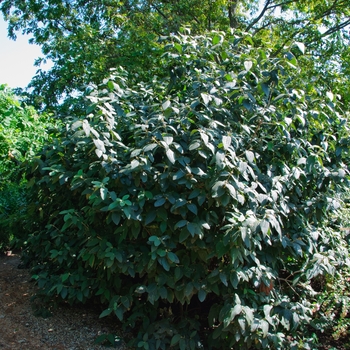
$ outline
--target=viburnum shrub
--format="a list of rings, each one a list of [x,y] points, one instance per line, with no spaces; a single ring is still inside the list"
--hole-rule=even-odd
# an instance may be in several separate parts
[[[106,305],[101,317],[113,314],[127,327],[137,330],[130,345],[145,349],[245,349],[257,348],[283,349],[309,346],[306,328],[313,316],[313,282],[321,275],[332,274],[336,267],[347,262],[347,251],[338,244],[342,237],[327,229],[329,213],[338,209],[340,204],[334,195],[346,184],[349,140],[347,122],[339,107],[338,97],[307,79],[295,55],[302,55],[303,47],[300,43],[282,50],[275,58],[268,49],[256,47],[252,38],[244,34],[236,35],[214,32],[201,36],[193,36],[185,32],[171,37],[164,49],[163,64],[170,78],[162,80],[155,76],[151,82],[130,82],[124,69],[116,69],[102,87],[89,96],[92,105],[84,118],[70,118],[58,141],[47,146],[31,165],[27,174],[32,191],[32,234],[28,239],[27,258],[33,262],[36,281],[46,295],[59,297],[72,303],[96,299]]]

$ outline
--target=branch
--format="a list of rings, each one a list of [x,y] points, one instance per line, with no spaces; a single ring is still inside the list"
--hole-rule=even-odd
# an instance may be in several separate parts
[[[268,10],[271,9],[281,6],[296,2],[296,0],[289,0],[291,1],[287,1],[279,3],[278,4],[272,5],[267,8]]]
[[[335,10],[338,3],[338,0],[335,0],[332,4],[331,6],[318,16],[317,16],[313,19],[318,20],[325,17],[326,16],[328,16],[332,14],[333,10]]]
[[[247,32],[261,19],[267,10],[269,5],[271,1],[272,0],[267,0],[263,9],[257,18],[253,20],[253,22],[247,27],[246,32]]]
[[[284,21],[283,19],[277,19],[279,18],[272,20],[266,23],[262,26],[258,28],[253,32],[253,36],[254,36],[260,31],[272,25],[277,24]]]
[[[349,25],[350,25],[350,19],[349,19],[344,22],[327,30],[326,32],[321,35],[321,38],[323,38],[336,32],[344,28]]]
[[[168,17],[154,4],[152,2],[150,5],[166,20],[168,21]]]

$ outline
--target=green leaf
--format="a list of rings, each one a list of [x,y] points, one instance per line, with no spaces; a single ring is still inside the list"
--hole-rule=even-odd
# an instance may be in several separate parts
[[[179,346],[180,350],[187,350],[186,340],[183,338],[181,338],[179,342]]]
[[[231,144],[231,137],[229,136],[223,136],[222,141],[224,150],[227,150]]]
[[[94,343],[96,344],[100,344],[104,342],[105,342],[105,341],[107,337],[107,335],[105,334],[103,334],[99,336],[95,339]]]
[[[178,344],[181,338],[181,335],[180,334],[176,334],[172,337],[171,341],[170,346],[173,346],[177,344],[177,342]]]
[[[67,287],[63,287],[61,291],[61,297],[62,299],[66,299],[66,298],[68,294],[68,289]]]
[[[105,309],[100,315],[99,318],[102,318],[107,316],[111,314],[113,310],[114,309],[109,308]]]
[[[113,212],[112,215],[112,220],[115,225],[119,225],[121,217],[120,214]]]
[[[206,292],[204,289],[200,289],[198,292],[198,298],[200,302],[203,302],[206,298],[207,293]]]
[[[251,151],[247,151],[249,150],[245,151],[246,157],[248,161],[248,162],[253,163],[255,158],[255,156],[253,152]]]
[[[167,145],[171,145],[173,141],[173,137],[171,136],[163,136],[163,140],[165,141]]]
[[[230,196],[234,198],[236,198],[236,191],[235,189],[231,184],[227,183],[226,182],[225,186],[229,191],[230,192]]]
[[[191,296],[193,291],[193,284],[192,282],[188,282],[185,288],[184,292],[187,297]]]
[[[212,194],[213,198],[219,197],[225,194],[224,185],[225,187],[225,182],[223,181],[217,181],[212,188]]]
[[[190,233],[193,238],[194,236],[195,235],[197,231],[196,229],[196,225],[194,223],[188,222],[187,227],[188,232]]]
[[[170,261],[174,263],[178,263],[180,262],[179,259],[175,253],[171,252],[167,252],[167,256]]]
[[[305,45],[301,42],[295,42],[295,44],[299,49],[302,53],[303,54],[305,54]]]
[[[143,149],[144,152],[148,152],[153,150],[159,145],[156,143],[153,143],[146,145]]]
[[[159,207],[163,205],[166,201],[167,200],[163,197],[162,197],[157,200],[156,201],[154,204],[155,207]]]
[[[192,151],[199,148],[200,146],[201,148],[201,143],[197,140],[196,140],[190,144],[189,149],[191,151]]]
[[[183,227],[188,224],[188,221],[186,220],[181,220],[175,224],[174,229],[180,228]]]
[[[121,263],[123,262],[123,257],[121,253],[117,251],[115,254],[115,260],[116,258],[118,262]]]
[[[152,242],[154,246],[158,247],[161,243],[161,240],[156,236],[152,236],[148,238],[149,242]]]
[[[252,61],[245,61],[244,64],[245,70],[248,71],[252,68],[253,64]]]
[[[128,309],[130,306],[130,302],[127,296],[122,296],[121,301],[121,302],[126,309]]]
[[[230,316],[230,323],[233,319],[234,320],[235,317],[241,313],[243,309],[242,305],[238,304],[236,305],[231,309]]]
[[[215,45],[216,45],[223,42],[224,37],[221,35],[215,35],[212,39],[212,44]]]
[[[170,149],[169,148],[166,152],[166,155],[169,161],[173,164],[176,162],[174,161],[176,161],[174,152]]]
[[[228,249],[224,244],[222,241],[219,241],[216,245],[216,252],[218,257],[220,258],[226,254]]]
[[[205,93],[201,93],[201,96],[205,105],[208,105],[211,100],[211,96]]]
[[[166,254],[167,254],[165,250],[161,249],[158,249],[157,252],[158,255],[162,257],[166,256]]]
[[[220,279],[222,283],[226,286],[228,286],[227,278],[225,273],[221,272],[219,276],[220,276]]]
[[[187,174],[181,169],[180,169],[173,175],[172,179],[174,180],[178,180],[184,177]]]
[[[162,257],[163,258],[159,258],[158,261],[161,264],[165,271],[170,271],[170,266],[167,260],[166,259]]]
[[[216,164],[219,169],[222,169],[225,165],[224,160],[225,162],[225,157],[226,157],[224,152],[222,151],[218,151],[216,154]]]
[[[187,206],[187,207],[193,214],[197,215],[198,213],[197,207],[196,205],[192,203],[188,203]]]
[[[210,230],[210,225],[209,224],[204,222],[203,224],[202,222],[202,227],[208,230]]]
[[[238,273],[235,272],[231,273],[230,277],[230,281],[233,288],[236,289],[237,289],[239,281],[238,276],[237,278],[237,274]]]
[[[164,110],[168,109],[171,105],[171,102],[168,100],[166,101],[162,104],[162,109]]]
[[[168,227],[167,222],[168,221],[163,221],[162,223],[161,221],[159,228],[160,226],[160,229],[161,233],[165,233]]]
[[[118,307],[114,312],[117,317],[118,317],[119,321],[121,321],[122,323],[124,316],[124,312],[122,308],[120,307]]]
[[[68,273],[66,273],[61,276],[61,281],[64,282],[69,278],[70,274]]]
[[[193,190],[190,194],[188,198],[190,200],[195,198],[201,193],[200,189],[197,188]]]
[[[144,224],[147,225],[148,225],[155,220],[155,219],[157,215],[156,211],[154,209],[153,211],[149,211],[146,216]]]
[[[179,53],[181,54],[182,52],[182,46],[180,44],[176,43],[175,42],[174,46]]]
[[[263,234],[266,235],[268,234],[270,228],[269,226],[269,222],[266,220],[262,220],[260,223],[260,227]]]
[[[100,190],[100,194],[103,201],[104,200],[107,198],[108,190],[105,188],[101,188]]]
[[[186,229],[182,229],[179,236],[179,242],[181,243],[185,241],[190,235],[190,232]]]
[[[254,314],[253,309],[247,306],[245,306],[244,309],[246,319],[248,324],[251,325],[253,323],[254,319]]]
[[[259,326],[262,331],[264,339],[265,338],[266,338],[268,334],[269,326],[268,322],[264,320],[260,320],[260,324]]]

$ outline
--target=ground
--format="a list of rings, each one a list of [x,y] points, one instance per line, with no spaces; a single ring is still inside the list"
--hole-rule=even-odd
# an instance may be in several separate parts
[[[107,348],[93,343],[100,334],[124,334],[112,319],[99,319],[100,309],[91,306],[73,307],[62,305],[57,309],[51,310],[52,315],[46,318],[35,315],[37,311],[34,303],[30,300],[36,292],[36,286],[30,279],[30,271],[26,269],[19,269],[20,259],[18,255],[9,252],[5,255],[0,255],[0,349],[25,350],[34,350],[38,349],[53,350],[103,350]],[[335,342],[327,335],[319,334],[319,350],[345,350],[349,348],[342,342]],[[127,348],[121,340],[115,348],[122,350]]]
[[[35,316],[35,309],[30,299],[35,294],[36,288],[34,283],[30,281],[30,272],[26,269],[18,269],[20,259],[18,255],[10,253],[0,256],[0,349],[29,350],[41,349],[50,350],[98,350],[107,348],[94,344],[94,340],[101,334],[121,334],[120,329],[116,329],[115,323],[107,319],[99,319],[100,310],[92,307],[74,307],[62,306],[52,311],[52,316],[46,318]],[[116,348],[120,350],[127,348],[121,341]]]

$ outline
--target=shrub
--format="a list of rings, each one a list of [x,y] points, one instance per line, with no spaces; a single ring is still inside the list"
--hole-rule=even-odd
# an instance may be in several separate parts
[[[277,58],[267,49],[255,47],[252,38],[243,34],[239,36],[212,33],[200,37],[178,34],[165,48],[163,67],[170,72],[169,79],[129,85],[127,74],[121,69],[115,70],[104,86],[89,97],[92,105],[85,118],[71,118],[62,132],[60,140],[49,145],[32,163],[27,175],[32,189],[32,234],[28,240],[27,259],[34,262],[35,277],[44,294],[74,303],[96,298],[106,306],[100,317],[114,314],[125,326],[139,330],[130,344],[143,349],[249,348],[308,348],[305,330],[313,315],[309,297],[313,294],[312,283],[319,275],[332,274],[335,267],[344,263],[347,252],[338,248],[339,237],[327,229],[329,213],[340,206],[334,195],[345,184],[348,171],[344,163],[348,156],[348,128],[336,98],[308,82],[291,48],[283,50]]]
[[[345,264],[337,269],[336,273],[332,276],[325,276],[320,282],[318,287],[319,291],[315,297],[314,310],[315,315],[313,321],[314,328],[323,333],[330,339],[337,342],[347,342],[343,346],[345,347],[350,345],[348,338],[350,326],[349,312],[350,300],[350,268],[349,264]],[[333,232],[332,236],[338,235],[337,239],[338,249],[344,249],[345,252],[349,252],[350,215],[349,197],[350,193],[348,191],[339,198],[339,199],[345,203],[342,210],[334,215],[331,225],[338,229],[338,234]]]
[[[39,150],[40,146],[50,138],[50,129],[55,125],[47,115],[38,115],[33,107],[22,104],[9,88],[5,85],[0,85],[0,171],[1,175],[0,182],[0,251],[8,247],[11,238],[23,235],[22,240],[25,239],[25,234],[23,227],[25,222],[26,200],[26,185],[22,175],[21,167],[21,163],[31,158]]]

